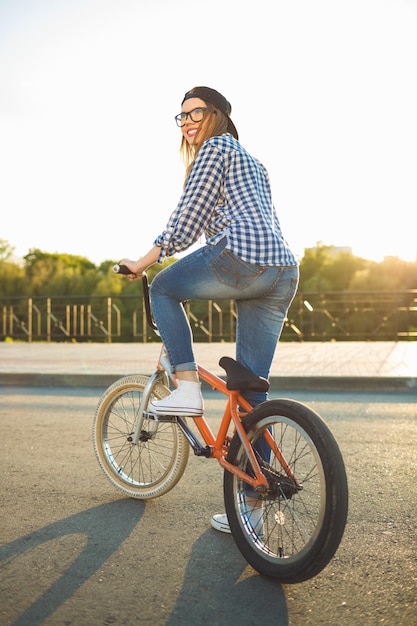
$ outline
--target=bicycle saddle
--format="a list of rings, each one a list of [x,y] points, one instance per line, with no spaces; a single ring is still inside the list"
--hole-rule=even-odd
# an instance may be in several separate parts
[[[270,385],[267,379],[256,375],[251,370],[237,362],[236,360],[230,357],[222,357],[219,362],[219,364],[227,373],[226,384],[227,389],[232,390],[240,390],[249,389],[255,391],[268,391]]]

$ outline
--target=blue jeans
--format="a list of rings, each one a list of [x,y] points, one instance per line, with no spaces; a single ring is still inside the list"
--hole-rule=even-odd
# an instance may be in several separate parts
[[[236,360],[260,376],[268,378],[272,361],[287,313],[298,287],[298,266],[264,266],[252,264],[243,261],[226,248],[226,239],[222,239],[218,244],[205,246],[177,261],[156,275],[151,284],[150,291],[153,315],[174,371],[197,370],[192,343],[192,332],[182,302],[188,300],[204,300],[235,299],[237,312],[236,341]],[[267,393],[253,392],[242,393],[254,407],[267,398]]]

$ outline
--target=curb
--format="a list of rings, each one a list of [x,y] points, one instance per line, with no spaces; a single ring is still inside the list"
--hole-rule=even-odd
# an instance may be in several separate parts
[[[417,395],[417,378],[409,377],[340,376],[271,376],[270,381],[271,389],[301,390],[342,391],[388,391],[405,392]],[[79,387],[106,388],[120,378],[130,374],[126,372],[111,374],[76,374],[68,373],[52,374],[30,373],[0,373],[0,386],[23,387],[64,387],[75,388]]]
[[[417,378],[407,377],[386,377],[364,376],[322,376],[282,377],[276,376],[271,378],[271,389],[277,389],[281,388],[285,389],[335,391],[388,391],[405,392],[417,395]]]

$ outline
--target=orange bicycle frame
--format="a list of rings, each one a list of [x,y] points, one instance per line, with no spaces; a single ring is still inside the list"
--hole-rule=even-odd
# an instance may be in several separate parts
[[[216,437],[204,416],[193,418],[195,424],[204,441],[211,449],[211,457],[216,458],[221,466],[240,478],[257,490],[261,491],[268,486],[267,480],[261,470],[253,449],[249,441],[241,420],[242,410],[248,412],[253,408],[247,400],[241,395],[240,391],[228,390],[225,381],[199,364],[198,369],[199,377],[214,389],[229,397]],[[255,476],[254,478],[239,468],[227,461],[228,441],[227,433],[232,422],[245,450]],[[287,475],[294,477],[293,473],[275,443],[270,433],[266,431],[264,436],[272,451],[276,456]]]

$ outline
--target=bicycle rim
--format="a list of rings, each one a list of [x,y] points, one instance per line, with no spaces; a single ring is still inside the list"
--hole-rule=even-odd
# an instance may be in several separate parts
[[[94,447],[101,467],[112,484],[129,496],[140,499],[148,499],[163,495],[175,486],[183,474],[188,460],[189,444],[175,422],[159,422],[145,417],[138,443],[134,445],[130,439],[133,434],[144,387],[149,379],[139,376],[128,376],[117,381],[106,390],[99,403],[95,414],[93,431]],[[151,399],[160,399],[169,394],[169,389],[158,382],[152,391]]]
[[[224,473],[224,494],[227,515],[236,544],[247,561],[258,571],[287,583],[301,582],[318,574],[328,563],[335,553],[342,538],[346,522],[348,503],[348,491],[344,463],[336,441],[323,420],[313,411],[303,404],[290,400],[270,400],[255,408],[244,420],[244,426],[252,445],[265,439],[263,433],[268,429],[279,449],[281,455],[256,453],[268,482],[268,492],[263,495],[256,495],[248,489],[247,484],[229,472]],[[237,434],[231,443],[227,459],[244,470],[247,466],[247,457]]]

